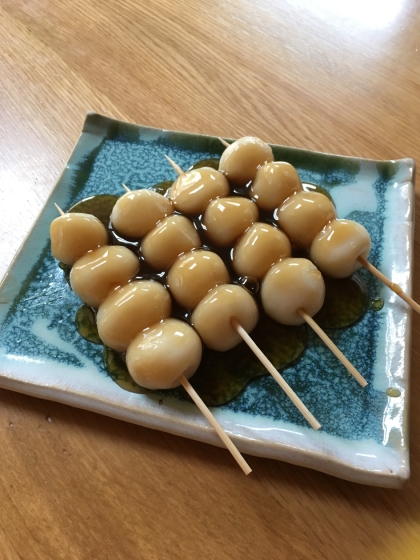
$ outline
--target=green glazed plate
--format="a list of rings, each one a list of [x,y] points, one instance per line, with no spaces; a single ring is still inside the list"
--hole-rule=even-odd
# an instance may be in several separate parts
[[[131,422],[221,446],[218,438],[192,403],[176,394],[126,392],[107,375],[102,363],[102,347],[82,339],[75,329],[74,318],[80,302],[70,289],[63,273],[50,254],[49,225],[57,215],[53,202],[66,209],[82,199],[100,193],[121,195],[121,183],[137,188],[176,179],[164,158],[165,153],[186,169],[199,160],[219,157],[224,148],[216,138],[144,127],[117,121],[95,114],[88,114],[82,133],[50,198],[3,280],[0,293],[0,386],[79,407]],[[282,460],[312,468],[356,482],[387,487],[399,487],[409,478],[408,413],[411,313],[406,304],[362,269],[361,275],[367,285],[372,305],[360,321],[349,328],[327,332],[367,380],[369,385],[363,390],[313,333],[308,332],[308,345],[302,357],[281,373],[322,425],[322,430],[314,432],[269,375],[251,381],[241,394],[227,404],[212,409],[216,417],[243,453]],[[276,160],[288,161],[296,167],[303,181],[320,185],[332,195],[339,217],[357,220],[367,228],[372,238],[370,262],[410,294],[413,240],[413,160],[375,161],[311,152],[289,147],[273,146]],[[377,303],[381,298],[385,301],[381,310]]]

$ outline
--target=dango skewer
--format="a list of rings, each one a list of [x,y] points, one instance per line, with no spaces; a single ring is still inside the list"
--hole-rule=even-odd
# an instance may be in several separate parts
[[[312,317],[321,309],[324,301],[325,288],[321,273],[308,259],[298,259],[286,258],[273,266],[263,279],[261,294],[263,306],[266,313],[272,318],[283,324],[296,325],[306,322],[321,339],[347,370],[363,388],[368,383],[364,378],[339,349]],[[296,295],[296,289],[300,292]]]
[[[198,367],[199,359],[182,373],[178,371],[170,371],[177,368],[178,364],[173,362],[173,340],[170,341],[170,347],[159,347],[155,342],[156,331],[160,329],[163,322],[140,333],[131,343],[127,352],[127,364],[130,369],[135,380],[147,386],[147,366],[150,361],[155,362],[157,357],[159,368],[168,372],[165,387],[161,386],[157,388],[170,388],[182,385],[185,390],[216,432],[245,474],[248,475],[252,470],[239,451],[217,420],[190,383],[189,379]],[[196,331],[185,322],[169,318],[170,323],[176,324],[176,336],[178,340],[176,345],[177,363],[179,359],[180,345],[179,336],[181,331],[186,331],[191,344],[181,355],[182,368],[187,364],[191,364],[190,353],[197,353],[196,344],[191,338],[196,337],[200,345],[200,359],[201,357],[201,342]],[[140,379],[136,378],[135,373],[144,373]],[[153,385],[148,387],[154,389],[158,387]],[[169,325],[170,330],[174,327]]]
[[[317,287],[314,297],[318,304],[312,307],[312,312],[300,306],[289,307],[294,295],[283,297],[284,290],[295,289],[288,283],[284,284],[280,276],[289,274],[286,266],[267,272],[274,262],[266,263],[259,273],[252,268],[253,262],[260,261],[265,247],[261,247],[261,232],[255,231],[256,223],[238,240],[233,257],[233,265],[242,274],[254,276],[263,281],[262,293],[263,306],[267,314],[283,324],[300,324],[306,322],[316,333],[363,388],[368,383],[327,335],[311,317],[322,307],[323,298],[317,298],[319,290],[326,291],[320,273],[309,269],[305,263],[306,259],[296,259],[292,266],[300,268],[301,274],[294,268],[294,281],[301,282],[301,289],[306,290],[311,282],[315,282]],[[262,177],[259,184],[252,183],[256,204],[267,210],[268,201],[272,197],[273,179],[276,175],[283,177],[282,198],[288,201],[294,196],[301,196],[301,182],[295,169],[289,164],[273,161],[261,145],[262,141],[258,139],[253,139],[246,137],[230,145],[234,147],[225,157],[219,168],[233,169],[235,173],[240,168],[241,150],[248,151],[255,145],[257,154],[252,164],[248,165],[247,174],[254,179],[256,175],[264,173],[264,166],[270,169],[269,177]],[[278,237],[283,234],[272,226],[266,225],[263,229],[273,248],[274,254],[283,259],[291,256],[290,247]],[[321,227],[330,219],[335,217],[334,207],[326,197],[317,193],[309,193],[310,202],[321,211],[320,221]],[[302,237],[303,224],[290,220],[292,231],[298,230]],[[239,249],[244,252],[249,251],[245,258],[238,259],[235,253]],[[284,305],[289,308],[288,313],[282,313],[273,307]],[[264,189],[261,189],[261,183],[271,192],[269,197],[265,196]],[[262,162],[263,157],[269,159],[267,163]],[[298,201],[295,207],[300,207],[302,201]],[[282,283],[281,291],[276,285]],[[314,230],[320,229],[318,222]],[[260,166],[254,164],[261,160]],[[308,299],[306,305],[312,306]],[[273,203],[277,206],[278,200]],[[233,164],[229,159],[233,158]]]
[[[245,474],[249,474],[251,469],[238,450],[205,404],[192,387],[188,380],[195,372],[201,360],[202,344],[194,329],[185,323],[174,319],[168,319],[171,307],[170,298],[164,287],[157,283],[148,281],[129,281],[139,271],[139,266],[129,260],[121,266],[120,262],[131,252],[132,259],[137,260],[133,253],[123,247],[107,246],[107,232],[102,223],[90,214],[66,214],[56,205],[60,216],[52,222],[50,230],[53,256],[73,266],[70,279],[72,287],[82,300],[98,308],[98,330],[102,339],[109,346],[119,351],[127,351],[127,366],[134,380],[141,385],[151,388],[169,388],[182,385],[224,443]],[[163,380],[151,379],[150,371],[144,368],[148,359],[155,362],[157,354],[161,371],[169,372],[168,365],[173,367],[171,373],[163,373]],[[108,268],[104,275],[108,277],[103,287],[104,273],[95,272],[90,279],[90,284],[87,290],[72,272],[79,270],[81,279],[85,280],[93,270],[99,267],[101,271]],[[122,251],[118,256],[118,266],[112,271],[113,254],[109,264],[107,257],[113,250]],[[162,352],[162,345],[164,350],[176,348],[177,356],[175,362],[167,363],[169,352]],[[186,338],[187,346],[183,350],[180,337]],[[121,323],[122,318],[127,321],[128,328],[124,329]],[[134,301],[143,314],[132,308]],[[98,267],[98,251],[102,251],[100,258],[101,266]],[[177,345],[173,341],[173,336],[177,336]],[[154,290],[155,294],[151,297],[150,290]],[[78,266],[78,261],[83,261],[82,266]],[[160,336],[158,345],[155,339]],[[94,234],[89,238],[89,231]]]
[[[314,218],[313,226],[306,239],[302,238],[297,238],[297,244],[301,247],[309,249],[310,258],[323,273],[335,278],[346,278],[363,267],[389,288],[418,313],[420,313],[420,305],[404,292],[398,284],[394,283],[368,261],[368,257],[371,247],[371,239],[367,230],[360,224],[351,220],[337,218],[333,205],[325,195],[318,193],[302,193],[294,194],[281,205],[278,211],[278,219],[280,226],[291,238],[298,227],[298,221],[305,222]],[[316,198],[317,204],[313,204],[307,215],[304,206],[304,198],[312,201]],[[289,202],[300,195],[299,205]],[[299,217],[298,213],[302,213],[302,218]]]
[[[312,318],[322,306],[324,299],[325,287],[321,274],[312,263],[306,259],[292,259],[290,242],[286,235],[280,230],[271,225],[256,223],[239,239],[233,251],[233,267],[239,275],[253,276],[262,282],[261,294],[264,310],[271,318],[283,324],[297,325],[306,321],[309,325],[362,386],[366,386],[367,382],[321,328]]]
[[[258,318],[254,322],[250,321],[247,329],[236,318],[224,315],[232,312],[226,308],[231,301],[236,313],[241,313],[246,306],[255,307],[254,313],[258,313],[252,297],[240,287],[226,284],[226,289],[223,293],[223,286],[212,289],[198,304],[192,315],[192,322],[204,341],[209,347],[221,351],[227,350],[238,343],[229,331],[233,329],[239,336],[250,348],[266,368],[269,363],[268,370],[313,428],[317,430],[321,427],[319,423],[274,367],[248,335],[247,332],[253,329]],[[245,213],[245,223],[240,220],[236,220],[241,230],[230,224],[225,238],[218,244],[227,245],[231,240],[235,238],[258,218],[258,212],[255,205],[246,199],[242,199],[246,202]],[[218,320],[217,329],[214,324],[209,330],[209,311],[211,304],[217,310]],[[215,209],[229,199],[225,197],[214,199]],[[172,166],[181,178],[187,176],[176,163]],[[211,202],[206,207],[203,221],[206,223]],[[171,290],[171,285],[172,267],[169,272],[168,281]],[[255,210],[251,210],[247,207],[251,204],[255,206]],[[239,298],[244,298],[242,303],[238,304]],[[245,294],[253,303],[246,301]],[[226,326],[226,320],[230,320],[230,324]],[[232,200],[240,201],[239,196]],[[222,301],[227,303],[218,303],[218,298]],[[242,319],[247,321],[244,314]],[[181,260],[187,258],[183,256]],[[221,339],[216,342],[216,338]]]
[[[356,264],[353,271],[355,271],[362,266],[365,268],[402,299],[415,311],[420,314],[420,305],[412,298],[405,293],[399,285],[393,282],[375,267],[367,260],[367,255],[369,251],[365,254],[362,253],[358,256],[356,255],[354,260]],[[227,148],[232,144],[230,144],[221,138],[219,138],[220,142]],[[314,260],[320,270],[323,271],[321,263]],[[331,221],[334,219],[330,217],[327,221]],[[333,276],[334,277],[344,277],[342,276]],[[312,193],[316,195],[320,193]],[[251,187],[251,193],[252,191],[252,185]],[[366,231],[367,236],[369,235]]]

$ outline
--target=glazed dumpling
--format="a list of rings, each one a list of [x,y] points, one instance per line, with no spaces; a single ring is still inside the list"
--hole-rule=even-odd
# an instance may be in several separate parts
[[[281,229],[285,232],[295,245],[301,248],[309,248],[314,238],[323,228],[328,222],[336,218],[336,212],[334,207],[330,200],[325,195],[315,192],[307,192],[301,191],[288,198],[280,207],[278,211],[278,223]]]
[[[271,268],[262,282],[261,291],[261,298],[264,311],[274,320],[286,325],[302,325],[305,321],[297,310],[301,309],[311,316],[315,315],[322,307],[325,295],[325,285],[321,273],[312,262],[306,259],[294,258],[288,258],[276,264]]]
[[[251,332],[255,327],[259,319],[258,309],[254,299],[244,288],[231,284],[215,287],[198,305],[192,315],[191,322],[203,341],[209,348],[219,351],[227,351],[240,343],[242,339],[232,324],[232,319],[236,319],[247,332]]]
[[[371,247],[371,241],[370,236],[366,229],[359,223],[349,220],[339,219],[329,223],[324,228],[314,239],[310,249],[310,258],[321,271],[327,275],[337,278],[344,278],[349,276],[361,268],[362,264],[356,259],[360,256],[367,258]]]
[[[196,250],[185,254],[177,259],[170,269],[167,278],[168,287],[175,300],[182,306],[188,309],[194,309],[197,305],[208,293],[213,288],[219,285],[229,283],[230,277],[227,269],[223,261],[216,253],[205,250]]]
[[[240,184],[246,184],[255,178],[258,168],[268,162],[272,162],[274,158],[271,147],[260,139],[256,137],[244,137],[235,141],[226,148],[221,157],[219,165],[219,170],[227,177],[230,182]]]
[[[138,334],[128,347],[126,358],[127,368],[134,381],[143,387],[155,390],[170,389],[180,385],[179,378],[181,374],[188,379],[194,374],[200,364],[202,352],[202,346],[200,338],[193,328],[183,321],[168,318]]]
[[[174,215],[166,218],[144,238],[141,247],[142,254],[148,263],[154,268],[162,271],[167,270],[180,254],[191,251],[192,249],[197,248],[202,244],[199,236],[191,221],[184,216]]]
[[[72,265],[87,252],[95,249],[108,243],[108,233],[101,221],[91,214],[79,213],[66,213],[53,220],[50,227],[51,250],[54,257],[65,264]]]
[[[237,243],[233,251],[232,264],[235,271],[239,276],[252,276],[260,280],[264,277],[272,265],[280,260],[291,256],[291,244],[287,236],[280,230],[268,224],[256,222],[244,234]]]
[[[73,290],[85,304],[97,308],[112,290],[127,283],[132,278],[136,275],[140,268],[140,262],[134,253],[125,247],[117,246],[103,246],[84,255],[75,262],[70,273],[70,284]]]
[[[121,288],[111,292],[100,305],[97,314],[97,321],[98,333],[104,344],[117,351],[125,351],[130,343],[139,332],[168,317],[171,312],[171,299],[169,293],[160,283],[155,281],[140,280],[130,282]]]
[[[113,208],[110,219],[113,226],[117,233],[125,237],[138,238],[142,238],[154,228],[162,220],[173,213],[173,206],[171,200],[154,191],[146,189],[129,191],[118,199]]]
[[[295,193],[302,190],[301,182],[298,174],[295,168],[290,164],[286,162],[269,162],[259,168],[251,185],[250,192],[250,196],[256,203],[259,208],[266,211],[272,211],[279,207],[289,197]]]
[[[203,217],[203,224],[206,230],[206,233],[211,242],[218,246],[230,246],[239,237],[244,233],[246,229],[252,225],[252,223],[258,220],[258,209],[255,203],[247,198],[239,197],[227,197],[212,201],[208,206]]]
[[[230,191],[230,186],[225,176],[221,173],[210,167],[203,167],[186,173],[178,177],[172,186],[169,195],[175,207],[180,212],[192,216],[198,216],[203,214],[210,201],[220,197],[224,197],[228,195]]]

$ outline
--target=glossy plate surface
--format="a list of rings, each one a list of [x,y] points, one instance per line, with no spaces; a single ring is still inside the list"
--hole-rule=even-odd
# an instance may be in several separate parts
[[[53,202],[66,209],[81,199],[100,193],[121,194],[121,184],[148,187],[176,176],[163,157],[167,154],[185,169],[198,160],[220,156],[223,148],[217,138],[153,129],[115,121],[95,114],[89,114],[78,142],[48,202],[9,270],[0,288],[0,386],[25,393],[61,402],[153,428],[218,445],[218,439],[193,404],[178,398],[156,394],[135,394],[123,390],[110,379],[102,364],[102,348],[81,339],[74,326],[74,316],[81,303],[69,288],[61,270],[50,254],[49,225],[57,215]],[[409,476],[408,413],[411,313],[405,303],[363,270],[361,274],[369,288],[369,299],[383,298],[385,303],[380,311],[368,310],[362,320],[349,329],[329,331],[330,336],[370,383],[363,390],[311,332],[303,358],[281,372],[322,425],[320,432],[312,430],[269,375],[251,382],[242,394],[226,405],[212,409],[214,414],[242,452],[291,462],[357,482],[387,487],[400,487]],[[295,165],[303,181],[318,184],[328,190],[334,199],[339,217],[353,219],[363,224],[371,234],[373,247],[369,261],[410,294],[413,238],[413,190],[414,162],[410,159],[379,162],[318,153],[273,145],[275,159],[287,161]]]

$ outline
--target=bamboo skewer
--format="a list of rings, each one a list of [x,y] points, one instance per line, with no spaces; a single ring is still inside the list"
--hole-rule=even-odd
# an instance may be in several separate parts
[[[260,361],[266,368],[293,403],[298,409],[313,428],[317,430],[322,426],[315,418],[296,394],[261,350],[249,335],[243,327],[242,327],[235,318],[231,319],[231,324]]]
[[[322,329],[304,310],[300,309],[297,312],[301,315],[310,326],[333,353],[341,362],[362,387],[365,387],[368,383],[358,371],[338,348]]]
[[[416,302],[409,296],[405,293],[399,285],[393,282],[382,273],[375,267],[364,258],[360,255],[357,260],[371,273],[375,276],[389,288],[409,305],[418,313],[420,313],[420,305]]]
[[[226,148],[230,146],[230,144],[223,139],[219,137],[220,142],[226,147]]]
[[[180,375],[179,381],[197,406],[209,422],[225,445],[244,472],[246,476],[253,471],[252,470],[232,441],[220,425],[214,416],[202,400],[201,398],[189,382],[184,375]]]
[[[124,189],[125,189],[127,193],[131,192],[131,189],[128,187],[123,183],[122,185]]]

